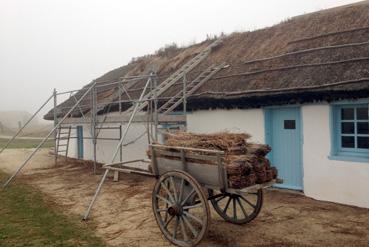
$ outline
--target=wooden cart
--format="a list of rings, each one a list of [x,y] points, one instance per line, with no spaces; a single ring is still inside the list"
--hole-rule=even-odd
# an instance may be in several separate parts
[[[219,151],[158,145],[150,145],[152,171],[157,178],[152,195],[152,206],[155,217],[160,229],[164,235],[169,241],[178,246],[195,246],[200,242],[207,232],[210,219],[210,208],[207,202],[209,200],[220,217],[229,222],[235,224],[244,224],[249,222],[256,218],[262,208],[263,202],[263,188],[271,186],[278,181],[276,179],[264,184],[258,184],[242,189],[233,189],[228,187],[227,175],[223,162],[224,152]]]

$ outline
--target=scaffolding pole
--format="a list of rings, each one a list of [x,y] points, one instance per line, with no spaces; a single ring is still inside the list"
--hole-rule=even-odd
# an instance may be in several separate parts
[[[54,92],[42,105],[28,120],[17,132],[6,144],[0,151],[0,155],[14,140],[23,130],[34,118],[48,103],[54,96]]]
[[[138,102],[135,102],[135,105],[133,110],[130,116],[129,122],[127,124],[125,128],[122,136],[111,159],[110,163],[114,163],[114,161],[117,155],[120,148],[124,141],[130,127],[137,112],[143,98],[148,87],[151,82],[151,77],[149,77],[148,81],[147,81],[144,89],[141,94],[139,99]],[[91,210],[101,190],[103,184],[106,179],[107,175],[108,175],[109,169],[106,169],[100,182],[91,201],[87,210],[84,215],[83,220],[87,220]]]
[[[183,113],[186,117],[187,111],[187,81],[186,74],[184,74],[183,79]],[[185,132],[187,128],[187,126],[186,121],[185,123]]]
[[[41,142],[35,149],[26,159],[17,169],[8,180],[4,183],[3,188],[6,188],[9,184],[22,169],[36,153],[43,145],[49,138],[57,129],[63,122],[72,112],[77,106],[86,96],[90,91],[91,89],[90,87],[82,96],[78,101],[64,116],[54,127]],[[56,92],[56,90],[53,91]]]
[[[58,153],[57,148],[57,136],[58,138],[57,128],[55,128],[56,127],[58,123],[57,114],[57,95],[58,95],[56,90],[55,87],[53,92],[54,102],[54,110],[53,108],[54,125],[55,131],[54,132],[54,164],[56,167],[57,163],[57,159]]]
[[[152,77],[154,89],[154,118],[155,136],[155,142],[158,142],[158,105],[157,90],[157,78],[156,73],[153,73]]]
[[[96,117],[97,113],[96,102],[97,99],[96,94],[96,88],[94,85],[91,91],[91,102],[92,106],[91,117],[91,132],[93,148],[93,174],[96,174],[97,162],[97,143],[96,124]]]

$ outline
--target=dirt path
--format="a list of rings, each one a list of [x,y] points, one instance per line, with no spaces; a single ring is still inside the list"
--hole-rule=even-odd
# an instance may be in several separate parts
[[[250,224],[242,226],[233,225],[225,222],[212,210],[212,220],[207,238],[199,246],[359,246],[368,246],[369,240],[369,210],[329,203],[316,201],[298,194],[279,191],[267,191],[264,206],[258,218]],[[151,192],[154,183],[154,179],[132,175],[123,175],[120,182],[107,181],[91,215],[92,220],[96,225],[96,231],[98,235],[105,239],[109,246],[171,246],[163,238],[157,226],[151,210]],[[36,186],[52,198],[65,209],[66,213],[70,213],[82,215],[86,208],[99,180],[100,176],[91,175],[91,170],[85,165],[71,162],[55,168],[49,165],[53,163],[53,157],[43,151],[33,164],[35,169],[28,168],[19,179]],[[4,167],[9,170],[9,166],[5,163],[20,158],[23,151],[16,152],[12,150],[12,152],[7,152],[0,160],[0,170]]]
[[[15,171],[18,167],[35,149],[5,149],[0,156],[0,169],[7,173],[11,173]],[[39,150],[31,160],[29,164],[25,167],[24,171],[27,175],[27,173],[31,173],[36,170],[43,168],[53,167],[54,161],[54,156],[49,154],[50,149],[44,148]]]
[[[19,136],[15,139],[22,139],[29,140],[27,139],[38,140],[42,140],[45,138],[43,137],[31,137],[23,136]],[[6,139],[10,139],[14,136],[1,135],[0,134],[0,138]]]

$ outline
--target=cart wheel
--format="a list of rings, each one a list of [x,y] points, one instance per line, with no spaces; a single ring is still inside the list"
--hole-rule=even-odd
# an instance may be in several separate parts
[[[210,217],[210,212],[206,197],[201,187],[195,179],[187,173],[182,171],[170,171],[161,176],[156,183],[152,195],[152,206],[155,217],[160,229],[164,235],[169,241],[178,246],[194,246],[198,244],[207,233]]]
[[[261,188],[255,193],[248,193],[247,197],[236,194],[224,193],[214,193],[214,190],[208,189],[209,197],[213,197],[210,200],[216,212],[225,220],[231,223],[236,224],[245,224],[251,221],[256,218],[260,211],[262,207],[263,203],[263,192]]]

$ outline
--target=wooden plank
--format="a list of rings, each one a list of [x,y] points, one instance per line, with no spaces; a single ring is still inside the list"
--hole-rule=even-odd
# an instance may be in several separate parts
[[[270,187],[274,184],[278,182],[277,179],[274,179],[270,181],[262,184],[257,184],[244,188],[240,189],[236,189],[228,188],[227,191],[228,193],[239,194],[247,193],[257,191],[258,189],[262,189]]]
[[[156,150],[151,146],[150,146],[152,157],[152,169],[155,176],[159,176],[160,174],[159,175],[158,163],[156,155]]]
[[[185,153],[185,159],[192,159],[197,160],[210,161],[214,162],[214,166],[218,160],[216,156],[207,155],[203,155],[190,153]],[[155,150],[157,156],[164,156],[175,157],[181,159],[182,157],[182,152],[186,151],[182,149],[180,152],[174,152],[156,149]]]
[[[152,144],[151,146],[155,148],[168,149],[172,149],[185,150],[199,152],[205,152],[211,154],[215,154],[219,153],[220,154],[224,154],[224,152],[223,151],[215,150],[206,149],[192,148],[187,147],[173,146],[160,145],[156,144]]]
[[[138,171],[136,170],[127,169],[112,167],[107,167],[104,169],[113,170],[111,171],[116,171],[130,174],[134,174],[143,175],[147,176],[154,177],[155,175],[149,172]]]
[[[114,182],[118,182],[119,180],[119,172],[115,170],[113,174],[113,180]]]
[[[182,169],[183,171],[187,171],[187,167],[186,156],[185,150],[181,150],[181,156],[182,166],[183,164]]]
[[[221,186],[218,179],[219,174],[218,170],[218,166],[205,164],[201,164],[189,162],[186,162],[186,171],[197,180],[200,184],[204,186],[208,185],[209,186],[213,186],[220,189]],[[158,170],[160,175],[168,171],[179,170],[183,170],[183,164],[181,160],[173,160],[160,157],[157,157]]]

